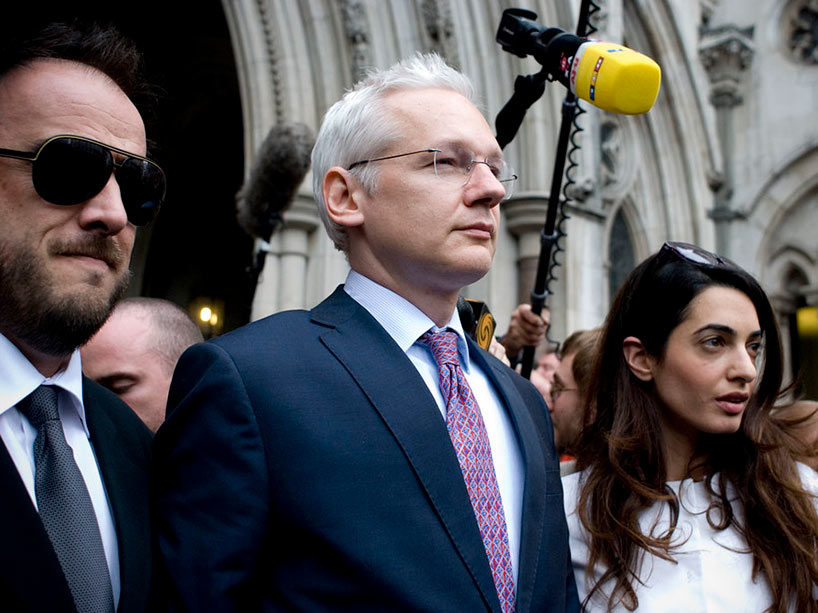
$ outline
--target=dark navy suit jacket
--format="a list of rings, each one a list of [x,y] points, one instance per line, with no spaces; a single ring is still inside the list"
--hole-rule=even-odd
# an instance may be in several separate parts
[[[147,474],[151,448],[151,433],[131,409],[112,393],[88,379],[83,378],[83,400],[90,437],[115,522],[119,553],[121,589],[118,613],[142,613],[156,609],[153,599],[159,595],[152,591],[152,541],[149,510]],[[45,529],[15,466],[4,445],[0,441],[0,482],[2,486],[0,509],[0,612],[69,613],[76,610],[65,578]]]
[[[154,440],[154,471],[160,547],[168,569],[176,609],[199,612],[256,611],[354,611],[501,612],[491,573],[458,462],[438,407],[412,363],[371,315],[340,288],[313,310],[280,313],[188,350],[178,364],[171,389],[168,418]],[[517,603],[519,613],[579,610],[570,559],[558,464],[550,421],[540,394],[526,381],[470,342],[471,356],[488,375],[510,414],[526,466]]]

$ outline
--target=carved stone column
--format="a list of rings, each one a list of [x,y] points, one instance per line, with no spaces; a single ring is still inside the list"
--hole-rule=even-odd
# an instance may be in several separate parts
[[[285,225],[272,238],[264,267],[260,276],[253,303],[251,319],[255,320],[281,310],[306,308],[306,285],[310,235],[321,225],[314,201],[310,194],[300,194],[285,214]]]
[[[710,101],[715,108],[717,131],[722,150],[723,168],[713,172],[710,184],[715,193],[714,206],[709,213],[716,225],[716,247],[718,252],[726,255],[729,248],[728,234],[730,223],[741,215],[731,207],[734,184],[733,154],[734,144],[733,137],[734,109],[743,102],[741,91],[741,81],[743,73],[751,64],[754,52],[753,39],[753,27],[741,28],[731,24],[712,28],[703,25],[700,31],[699,57],[708,75],[711,84]]]
[[[510,200],[502,205],[505,215],[505,221],[510,232],[517,238],[518,248],[518,265],[519,275],[518,298],[517,303],[530,302],[531,290],[534,286],[539,256],[541,249],[541,233],[546,218],[548,199],[543,195],[523,194],[515,194]]]

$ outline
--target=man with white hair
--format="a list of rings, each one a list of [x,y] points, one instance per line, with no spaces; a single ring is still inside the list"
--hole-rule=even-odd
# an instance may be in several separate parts
[[[160,544],[178,609],[211,612],[262,610],[310,611],[541,612],[579,610],[570,563],[558,463],[546,407],[535,387],[465,338],[456,307],[459,291],[488,273],[499,233],[499,203],[510,196],[516,177],[473,99],[470,81],[435,55],[418,56],[367,77],[327,112],[316,141],[312,164],[319,211],[332,241],[347,255],[351,268],[345,284],[314,309],[277,314],[190,350],[179,361],[170,392],[167,420],[155,438],[156,508],[161,521]]]

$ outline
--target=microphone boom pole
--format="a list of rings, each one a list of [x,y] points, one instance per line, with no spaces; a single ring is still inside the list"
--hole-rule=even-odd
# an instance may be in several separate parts
[[[559,237],[556,227],[557,216],[559,211],[566,159],[573,124],[578,108],[578,98],[569,89],[562,103],[562,115],[545,222],[541,234],[541,244],[534,286],[531,293],[531,311],[540,316],[548,295],[548,278],[552,252]],[[534,346],[525,346],[520,368],[523,377],[530,378],[535,350]],[[515,94],[498,116],[498,140],[502,146],[511,141],[514,135],[505,133],[500,127],[500,116],[508,113],[508,109],[512,107],[512,102],[518,94],[516,85],[521,84],[519,77],[515,87]],[[589,0],[582,0],[577,28],[577,35],[584,36],[587,28],[589,9]],[[523,9],[507,9],[505,13],[526,19],[536,20],[536,14]],[[505,124],[515,124],[514,133],[522,120],[522,116],[533,101],[522,109],[518,122],[511,122],[506,119]],[[503,31],[504,25],[502,22],[497,37],[506,50],[515,51],[506,47]]]
[[[541,314],[548,295],[547,281],[552,252],[559,235],[556,231],[556,222],[560,201],[567,151],[572,127],[578,104],[576,96],[569,91],[562,102],[562,118],[554,164],[551,187],[544,227],[541,231],[541,245],[534,285],[530,296],[532,312],[537,315]],[[521,363],[521,373],[523,377],[530,378],[536,347],[527,345],[523,350],[523,355]]]

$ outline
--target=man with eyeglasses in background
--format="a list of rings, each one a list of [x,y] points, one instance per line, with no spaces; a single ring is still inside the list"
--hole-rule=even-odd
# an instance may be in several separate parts
[[[145,158],[146,142],[144,123],[134,101],[148,91],[141,76],[141,58],[134,46],[111,27],[77,22],[41,25],[7,18],[0,29],[0,440],[0,481],[3,489],[0,520],[4,530],[0,560],[0,607],[3,611],[133,613],[152,610],[152,546],[147,480],[151,435],[136,415],[113,394],[82,376],[79,349],[103,323],[127,285],[135,228],[152,220],[164,196],[164,176],[158,166]]]
[[[555,444],[561,459],[560,469],[563,476],[576,471],[576,456],[582,430],[586,421],[586,412],[591,418],[593,409],[588,407],[588,397],[590,383],[597,354],[597,345],[600,333],[599,327],[588,330],[577,330],[567,337],[560,348],[561,357],[554,373],[554,380],[550,390],[551,400],[548,405],[554,429]]]
[[[488,272],[499,232],[499,204],[510,195],[516,176],[504,160],[489,125],[473,103],[471,82],[434,55],[418,56],[367,77],[326,113],[313,153],[314,187],[320,213],[332,241],[347,255],[351,269],[344,285],[311,311],[280,313],[188,350],[180,360],[171,386],[167,419],[155,438],[154,457],[160,546],[178,610],[201,612],[265,610],[310,611],[536,612],[579,610],[570,562],[557,457],[547,410],[536,388],[465,337],[455,308],[459,291]]]

